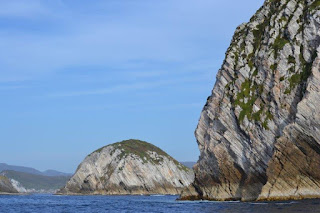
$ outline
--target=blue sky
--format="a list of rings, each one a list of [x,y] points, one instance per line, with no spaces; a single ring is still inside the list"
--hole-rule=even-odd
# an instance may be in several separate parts
[[[145,140],[158,146],[180,161],[197,161],[199,153],[194,134],[201,110],[214,85],[216,74],[221,65],[235,29],[240,24],[247,21],[262,4],[263,0],[232,0],[228,1],[212,0],[95,0],[91,1],[77,0],[0,0],[0,118],[0,162],[34,167],[41,170],[55,169],[67,172],[73,172],[86,155],[104,145],[130,138]]]

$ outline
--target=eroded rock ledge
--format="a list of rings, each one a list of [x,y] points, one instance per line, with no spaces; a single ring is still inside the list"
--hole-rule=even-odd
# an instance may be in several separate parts
[[[320,0],[267,0],[248,23],[243,24],[238,27],[228,50],[223,64],[217,75],[217,79],[211,95],[204,107],[195,133],[201,154],[198,162],[194,168],[195,172],[195,181],[189,188],[182,193],[182,199],[237,200],[274,200],[311,198],[320,197],[320,64]]]

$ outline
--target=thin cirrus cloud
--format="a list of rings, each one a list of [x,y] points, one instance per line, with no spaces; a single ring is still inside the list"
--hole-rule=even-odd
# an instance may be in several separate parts
[[[182,103],[177,104],[175,103],[172,104],[168,103],[163,105],[155,104],[151,104],[147,102],[137,102],[133,103],[129,103],[123,104],[124,103],[118,104],[109,104],[99,105],[79,106],[73,106],[69,108],[68,109],[68,110],[73,111],[77,110],[78,111],[102,111],[110,109],[125,109],[130,111],[131,110],[141,110],[142,106],[144,111],[146,110],[153,111],[168,111],[173,110],[192,109],[202,108],[203,104],[202,102]]]
[[[0,39],[0,48],[6,50],[0,53],[0,64],[3,68],[0,81],[31,79],[38,78],[58,72],[68,66],[85,64],[104,65],[108,64],[112,66],[121,67],[134,60],[154,61],[162,60],[183,63],[190,61],[196,62],[208,54],[207,45],[217,39],[225,39],[225,33],[220,30],[214,30],[209,26],[215,23],[222,26],[220,22],[212,18],[212,11],[221,4],[217,1],[200,1],[196,4],[192,1],[163,1],[155,3],[140,0],[134,1],[125,1],[121,4],[117,1],[92,1],[86,8],[83,1],[56,1],[23,0],[13,1],[5,0],[0,10],[0,18],[7,23],[1,22]]]
[[[29,1],[17,0],[13,1],[3,0],[1,2],[0,17],[19,17],[28,18],[35,17],[41,15],[48,15],[49,11],[47,7],[40,1],[34,1],[36,0]]]
[[[4,91],[13,90],[19,89],[26,88],[26,86],[20,85],[11,85],[9,86],[0,86],[0,91]]]
[[[205,73],[201,75],[196,77],[184,77],[176,79],[170,79],[158,80],[146,81],[135,83],[118,84],[107,88],[103,88],[87,90],[57,93],[48,94],[45,96],[54,98],[63,97],[74,97],[79,96],[100,95],[113,94],[128,91],[147,90],[151,88],[157,88],[165,86],[174,85],[191,82],[202,82],[208,79],[208,77]]]

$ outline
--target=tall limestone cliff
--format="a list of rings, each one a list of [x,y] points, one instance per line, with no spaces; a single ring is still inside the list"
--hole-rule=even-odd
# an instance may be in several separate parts
[[[248,23],[242,24],[237,29],[231,43],[222,66],[217,75],[217,79],[211,95],[203,109],[198,126],[195,133],[201,154],[198,162],[195,166],[195,179],[193,186],[183,192],[182,199],[239,200],[261,200],[294,199],[320,197],[320,46],[320,0],[267,0]]]
[[[8,178],[4,176],[0,176],[0,194],[18,193],[18,192],[14,187]]]
[[[178,162],[156,146],[143,141],[135,140],[128,140],[112,144],[104,147],[88,155],[85,159],[79,166],[76,172],[66,185],[56,194],[102,194],[109,195],[142,194],[180,194],[183,188],[188,186],[194,181],[194,175],[192,171]]]

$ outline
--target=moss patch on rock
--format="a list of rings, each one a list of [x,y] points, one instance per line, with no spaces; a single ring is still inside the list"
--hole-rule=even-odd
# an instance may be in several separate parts
[[[320,5],[320,0],[317,0],[310,5],[310,9],[311,11],[317,9]]]
[[[273,46],[275,57],[276,59],[278,56],[278,52],[283,49],[284,46],[288,43],[290,42],[286,39],[279,36],[275,39]]]
[[[154,164],[159,164],[163,161],[163,157],[165,157],[171,160],[177,165],[179,169],[187,171],[189,170],[188,168],[180,163],[165,152],[158,147],[154,145],[144,141],[133,139],[128,139],[130,140],[126,140],[108,145],[101,148],[93,152],[93,153],[98,152],[98,153],[102,151],[105,147],[111,146],[116,150],[120,150],[121,152],[120,156],[118,157],[123,158],[131,154],[132,154],[138,157],[145,163],[150,162]],[[153,158],[155,157],[150,156],[150,152],[154,152],[158,154],[158,158]]]

